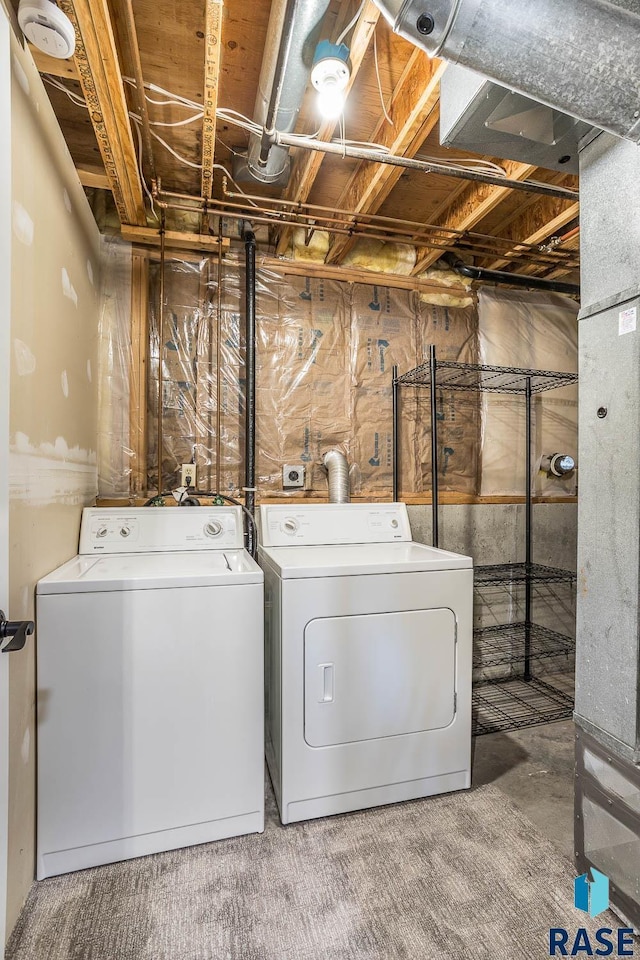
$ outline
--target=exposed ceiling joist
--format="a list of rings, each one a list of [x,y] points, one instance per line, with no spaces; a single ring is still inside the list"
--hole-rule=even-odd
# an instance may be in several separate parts
[[[485,217],[511,194],[510,188],[479,183],[472,183],[457,196],[444,215],[437,219],[436,225],[448,229],[460,231],[471,230]],[[539,168],[535,166],[509,160],[501,162],[509,179],[524,180],[530,178]],[[427,248],[418,248],[416,263],[413,273],[417,276],[435,263],[441,255],[438,251]]]
[[[216,112],[218,104],[218,93],[221,49],[222,45],[222,22],[223,4],[222,0],[205,0],[205,48],[203,114],[202,129],[202,170],[201,189],[202,197],[210,199],[212,195],[213,173],[216,127]]]
[[[544,197],[539,199],[538,203],[529,207],[511,223],[505,237],[516,241],[512,252],[517,255],[519,244],[534,245],[541,244],[579,216],[579,202],[572,203],[549,197]],[[490,265],[490,269],[502,269],[509,264],[509,257],[493,261]],[[527,272],[525,269],[518,272]]]
[[[28,47],[39,73],[46,74],[63,79],[79,81],[79,75],[74,60],[63,60],[50,56],[29,43]]]
[[[77,164],[76,169],[82,186],[90,188],[96,188],[106,190],[110,190],[110,182],[103,167],[97,165]]]
[[[388,148],[392,154],[414,157],[439,120],[439,93],[440,79],[447,65],[436,59],[431,59],[423,52],[417,49],[412,53],[405,70],[393,93],[389,112],[393,120],[393,127],[383,117],[372,134],[371,140]],[[351,177],[336,206],[361,213],[375,213],[382,205],[402,174],[404,168],[374,163],[362,162]],[[353,242],[347,236],[334,237],[326,259],[326,263],[339,263]]]
[[[363,61],[380,16],[380,10],[371,0],[367,0],[364,8],[356,24],[350,43],[350,53],[351,73],[346,92],[347,97],[353,86]],[[322,152],[300,150],[293,171],[291,179],[283,195],[284,199],[304,203],[308,199],[325,156]],[[332,139],[339,122],[338,120],[325,120],[321,126],[316,138],[327,142]],[[282,256],[288,248],[291,236],[291,228],[285,228],[281,234],[277,245],[276,256]],[[334,32],[335,36],[339,36],[347,21],[348,4],[343,2]]]
[[[129,224],[142,224],[146,223],[141,182],[116,47],[113,29],[106,0],[60,0],[60,7],[73,22],[76,32],[76,49],[74,60],[115,202],[121,222]]]

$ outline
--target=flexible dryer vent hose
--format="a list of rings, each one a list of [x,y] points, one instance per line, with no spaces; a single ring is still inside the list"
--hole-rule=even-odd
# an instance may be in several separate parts
[[[344,454],[340,451],[336,449],[332,449],[323,454],[323,464],[328,474],[329,503],[346,503],[350,502],[350,493],[349,470],[348,462]]]

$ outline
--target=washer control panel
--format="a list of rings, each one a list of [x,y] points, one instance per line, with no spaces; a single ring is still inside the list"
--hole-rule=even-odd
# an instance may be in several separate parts
[[[260,507],[260,515],[262,536],[261,541],[264,546],[315,545],[380,543],[412,540],[406,505],[395,503],[391,504],[316,504],[307,506],[281,505],[264,505]]]
[[[80,537],[80,555],[165,552],[238,548],[243,547],[243,528],[241,507],[233,506],[218,507],[158,507],[136,508],[85,508],[83,512]]]

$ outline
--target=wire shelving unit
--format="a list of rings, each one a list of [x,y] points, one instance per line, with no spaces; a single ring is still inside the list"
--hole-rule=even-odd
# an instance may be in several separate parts
[[[572,716],[574,692],[564,676],[548,681],[532,675],[532,662],[570,655],[576,646],[574,640],[532,621],[533,584],[575,583],[576,577],[572,571],[533,563],[532,508],[532,399],[534,395],[577,383],[578,375],[573,373],[439,361],[433,344],[429,350],[429,361],[400,376],[396,365],[393,369],[393,500],[397,501],[399,493],[399,450],[400,390],[402,386],[425,388],[430,392],[432,493],[432,540],[435,547],[439,547],[438,434],[437,396],[439,390],[459,391],[469,393],[490,392],[524,397],[526,408],[525,560],[521,562],[480,566],[474,568],[475,587],[524,586],[524,621],[479,628],[474,631],[474,668],[510,667],[520,672],[520,676],[496,677],[478,682],[474,689],[474,733],[480,734],[529,726]]]

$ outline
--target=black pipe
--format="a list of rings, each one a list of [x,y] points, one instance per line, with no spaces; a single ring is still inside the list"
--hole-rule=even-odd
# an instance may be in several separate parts
[[[566,294],[574,296],[581,294],[579,285],[519,274],[477,267],[467,264],[459,258],[451,254],[445,254],[442,259],[446,261],[456,273],[469,279],[541,290]]]
[[[399,484],[399,408],[398,404],[399,398],[398,369],[397,365],[392,366],[392,404],[393,438],[392,448],[393,464],[393,503],[398,502]]]
[[[297,0],[287,0],[281,37],[266,116],[261,138],[261,148],[258,162],[262,166],[266,166],[269,154],[274,141],[273,133],[278,112],[294,29],[296,16]]]
[[[436,346],[431,344],[429,350],[430,398],[431,422],[431,453],[432,475],[432,543],[434,547],[439,548],[438,501],[439,497],[438,482],[438,440],[437,417],[437,373]]]
[[[532,394],[531,377],[526,378],[526,438],[525,442],[526,452],[526,469],[525,528],[525,556],[526,560],[525,599],[524,677],[525,681],[531,680],[532,601],[532,479]]]
[[[255,516],[255,466],[256,444],[256,404],[255,400],[256,388],[256,268],[255,264],[256,250],[255,234],[250,230],[245,230],[242,235],[245,244],[246,266],[245,297],[246,318],[245,337],[245,374],[246,382],[245,407],[245,504],[250,514]],[[247,533],[247,550],[253,555],[255,548],[253,528],[250,524]]]

